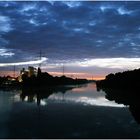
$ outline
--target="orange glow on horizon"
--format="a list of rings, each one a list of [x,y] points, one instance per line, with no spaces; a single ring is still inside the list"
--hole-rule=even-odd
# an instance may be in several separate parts
[[[9,76],[13,77],[14,76],[14,72],[12,71],[0,71],[0,76]],[[15,71],[15,77],[19,76],[19,71]]]
[[[103,76],[99,77],[95,77],[91,78],[85,78],[88,80],[104,80],[105,78],[105,76],[101,77]]]
[[[92,76],[91,74],[87,73],[75,73],[67,72],[65,73],[64,74],[64,75],[72,78],[86,79],[89,80],[101,80],[105,79],[105,76],[103,75],[96,75]],[[47,72],[50,74],[56,76],[62,76],[63,75],[62,72]]]
[[[89,91],[93,91],[93,89],[96,90],[96,84],[88,84],[88,85],[80,87],[74,88],[71,90],[74,92],[80,93],[85,92],[88,90]]]
[[[85,79],[90,80],[101,80],[105,78],[105,76],[103,75],[96,75],[92,76],[88,73],[78,73],[68,72],[63,74],[65,75],[65,76],[73,78]],[[13,77],[14,76],[14,72],[12,71],[0,71],[0,76],[9,76]],[[51,75],[56,76],[62,76],[63,75],[62,72],[47,72]],[[19,76],[20,72],[19,71],[15,71],[15,75],[16,77]]]

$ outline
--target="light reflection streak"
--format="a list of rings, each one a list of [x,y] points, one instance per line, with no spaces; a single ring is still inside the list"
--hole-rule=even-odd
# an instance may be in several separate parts
[[[96,89],[96,85],[93,83],[91,83],[84,87],[75,88],[70,91],[68,91],[64,94],[64,99],[65,103],[70,103],[68,102],[81,104],[85,105],[94,106],[115,107],[126,107],[122,104],[118,104],[113,101],[110,101],[105,98],[105,93],[101,91],[102,92],[97,92]],[[60,92],[59,94],[53,94],[47,99],[55,102],[60,102],[62,99],[62,95],[63,96]]]
[[[117,104],[113,101],[109,101],[103,97],[98,98],[94,99],[93,99],[86,97],[81,97],[77,100],[75,101],[79,103],[84,103],[86,105],[90,105],[101,106],[116,107],[123,107],[125,106],[121,104]]]
[[[56,93],[52,94],[46,99],[45,98],[40,100],[40,105],[45,106],[47,105],[47,102],[60,103],[63,101],[66,103],[73,103],[80,104],[88,106],[94,106],[111,107],[126,107],[122,104],[118,104],[113,101],[110,101],[105,98],[105,93],[103,91],[99,92],[96,91],[96,85],[93,83],[86,85],[83,87],[79,87],[73,88],[71,91],[67,91],[65,94],[61,92]],[[14,96],[15,101],[20,101],[20,94]],[[26,96],[24,100],[25,101],[27,102],[28,100],[28,96]],[[37,97],[35,97],[33,101],[37,103]]]
[[[64,99],[66,104],[66,102],[69,103],[67,102],[82,103],[84,105],[98,106],[111,107],[126,107],[122,104],[118,104],[113,101],[109,101],[106,99],[104,98],[106,97],[94,98],[96,99],[92,98],[91,98],[83,96],[83,97],[76,98],[72,98],[66,97],[68,98]],[[50,100],[54,100],[56,102],[61,102],[59,101],[63,99],[61,97],[57,97],[57,99],[56,99],[52,97],[51,96]]]

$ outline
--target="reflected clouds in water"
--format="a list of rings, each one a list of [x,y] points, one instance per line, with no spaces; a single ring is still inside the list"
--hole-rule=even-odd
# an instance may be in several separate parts
[[[105,96],[104,92],[98,92],[97,93],[95,84],[91,83],[92,84],[89,84],[81,86],[68,88],[69,87],[65,87],[65,91],[61,92],[61,89],[57,89],[57,91],[55,91],[52,89],[47,90],[43,91],[38,90],[40,91],[34,90],[30,91],[30,93],[28,90],[28,95],[26,90],[22,92],[21,96],[20,94],[22,100],[24,101],[33,102],[37,102],[39,106],[40,105],[47,105],[47,102],[61,102],[62,100],[66,102],[64,103],[79,103],[85,105],[101,106],[118,107],[124,107],[124,105],[115,103],[114,101],[110,101],[105,98]],[[42,93],[40,92],[46,92],[44,93],[40,94]]]

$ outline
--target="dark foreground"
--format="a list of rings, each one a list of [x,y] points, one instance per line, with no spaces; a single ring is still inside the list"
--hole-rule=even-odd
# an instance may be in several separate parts
[[[37,104],[37,94],[30,94],[29,96],[27,92],[23,99],[21,98],[24,93],[20,91],[13,91],[11,92],[7,91],[0,91],[0,138],[140,138],[140,125],[137,123],[128,107],[123,106],[125,105],[115,103],[114,101],[110,101],[105,98],[106,94],[102,91],[98,92],[97,93],[96,88],[94,83],[91,83],[87,85],[73,87],[66,91],[52,93],[48,96],[41,96],[40,100],[40,104]]]
[[[19,106],[20,110],[15,111],[11,113],[11,117],[7,127],[8,127],[9,131],[8,138],[139,138],[139,134],[137,129],[134,127],[138,127],[133,120],[130,114],[126,108],[99,107],[86,106],[76,105],[78,104],[74,104],[54,103],[56,104],[52,104],[48,105],[48,108],[44,107],[40,108],[31,106],[27,109],[23,108],[22,105],[16,104],[15,105],[15,106]],[[111,113],[111,115],[107,115]]]

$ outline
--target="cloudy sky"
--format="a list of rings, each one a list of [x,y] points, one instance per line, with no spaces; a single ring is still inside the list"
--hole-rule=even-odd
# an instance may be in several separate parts
[[[87,1],[78,2],[80,1],[60,1],[28,2],[30,1],[22,2],[8,2],[0,2],[0,70],[1,75],[12,73],[13,65],[16,65],[17,72],[23,67],[27,67],[30,65],[38,66],[38,63],[42,62],[42,69],[56,75],[58,74],[62,75],[63,63],[65,69],[65,73],[70,76],[83,78],[86,77],[102,78],[107,74],[111,72],[123,71],[140,67],[140,2],[125,2],[127,1],[119,2],[110,2],[96,1],[98,2],[91,1],[85,2]],[[39,55],[40,49],[42,53],[42,57],[40,61]]]

